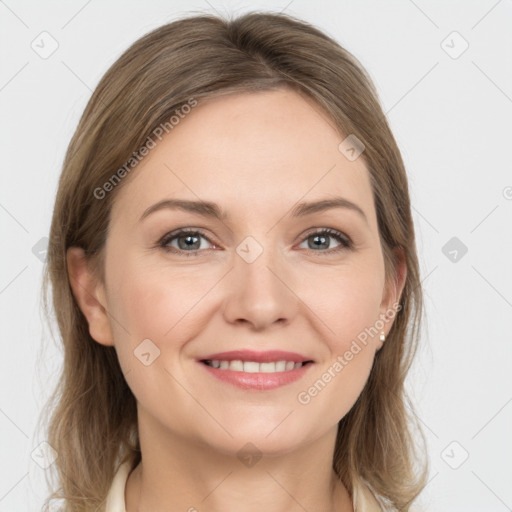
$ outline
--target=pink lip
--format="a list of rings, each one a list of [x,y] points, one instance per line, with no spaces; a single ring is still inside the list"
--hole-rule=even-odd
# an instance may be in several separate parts
[[[208,360],[224,360],[231,361],[236,360],[260,362],[270,362],[284,360],[286,361],[301,362],[311,361],[312,359],[297,353],[285,351],[275,350],[260,352],[248,350],[238,350],[236,351],[229,351],[217,353],[198,358],[199,361]]]
[[[248,373],[240,371],[224,370],[211,367],[201,362],[198,363],[213,376],[220,380],[245,390],[252,390],[261,391],[274,389],[291,383],[301,378],[308,370],[312,363],[309,363],[299,368],[283,372],[267,373]]]
[[[261,352],[246,350],[239,351],[234,351],[215,353],[198,359],[198,363],[212,375],[220,380],[245,390],[250,390],[261,391],[274,389],[291,383],[301,378],[309,369],[313,364],[312,360],[297,353],[276,350]],[[257,372],[259,373],[252,373],[214,368],[204,363],[205,360],[224,360],[231,361],[236,360],[260,362],[286,361],[301,362],[311,361],[299,368],[287,371],[271,373]]]

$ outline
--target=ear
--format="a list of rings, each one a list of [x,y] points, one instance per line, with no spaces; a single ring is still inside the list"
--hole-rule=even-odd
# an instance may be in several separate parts
[[[397,306],[399,303],[405,283],[407,274],[407,267],[404,248],[402,247],[398,247],[393,250],[395,262],[396,277],[391,276],[386,283],[380,308],[381,318],[385,318],[386,312],[387,312],[390,319],[386,321],[381,331],[387,336],[392,326],[395,317],[398,312]],[[384,342],[378,340],[377,345],[377,350],[381,348]],[[393,316],[389,315],[393,312]]]
[[[92,270],[91,266],[87,260],[83,249],[78,247],[70,247],[67,251],[67,268],[71,286],[77,302],[89,325],[89,333],[94,340],[103,345],[110,346],[114,345],[112,333],[108,316],[106,297],[104,287]]]

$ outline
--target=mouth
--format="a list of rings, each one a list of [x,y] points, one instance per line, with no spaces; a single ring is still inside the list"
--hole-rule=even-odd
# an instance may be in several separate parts
[[[244,350],[218,353],[207,356],[198,360],[202,367],[206,369],[208,373],[222,382],[245,390],[260,391],[274,389],[291,383],[303,377],[315,361],[299,354],[290,352],[276,351],[257,352]]]
[[[206,359],[199,361],[210,367],[221,370],[225,370],[248,373],[272,373],[289,372],[314,362],[311,360],[300,362],[288,361],[284,360],[265,362],[234,360],[211,360]]]

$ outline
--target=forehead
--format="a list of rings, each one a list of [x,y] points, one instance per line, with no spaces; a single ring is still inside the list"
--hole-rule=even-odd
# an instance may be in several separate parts
[[[368,174],[363,157],[351,162],[339,151],[338,146],[345,136],[338,131],[333,122],[315,103],[292,91],[286,89],[234,94],[204,100],[179,122],[151,151],[134,170],[130,180],[120,189],[113,208],[113,218],[120,209],[127,215],[140,216],[146,208],[157,201],[167,198],[216,201],[223,206],[223,210],[236,212],[249,207],[255,211],[287,210],[300,200],[310,201],[334,195],[343,197],[360,205],[369,218],[373,218],[373,201]]]

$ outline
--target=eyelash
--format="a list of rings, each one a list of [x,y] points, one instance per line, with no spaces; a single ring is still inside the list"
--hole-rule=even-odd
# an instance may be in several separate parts
[[[162,237],[158,243],[158,246],[168,252],[181,255],[188,257],[193,256],[199,256],[200,252],[205,251],[200,249],[189,251],[185,251],[168,246],[169,243],[183,234],[190,234],[199,235],[207,240],[211,244],[215,245],[200,229],[185,228],[174,232],[168,233]],[[302,242],[312,236],[319,235],[328,235],[336,239],[340,244],[338,247],[324,251],[319,251],[311,249],[306,249],[307,252],[318,253],[326,256],[336,254],[341,251],[345,250],[349,250],[353,248],[353,244],[351,239],[339,231],[330,228],[326,228],[321,230],[310,233],[301,241]]]

